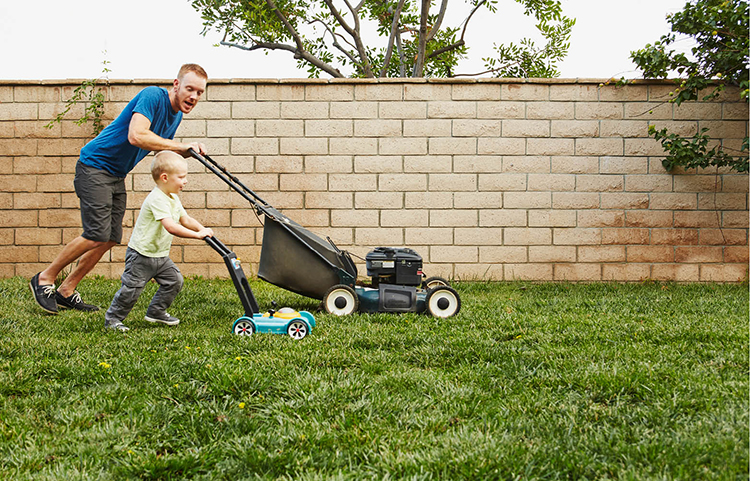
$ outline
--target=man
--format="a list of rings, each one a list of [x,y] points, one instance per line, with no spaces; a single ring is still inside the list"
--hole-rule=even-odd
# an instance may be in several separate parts
[[[98,311],[98,307],[84,302],[76,289],[78,284],[93,268],[103,255],[122,240],[122,223],[126,206],[125,176],[151,151],[171,150],[187,158],[190,147],[205,154],[205,146],[200,143],[183,143],[173,140],[183,115],[191,112],[206,90],[207,75],[203,68],[195,64],[187,64],[182,66],[170,90],[152,86],[141,90],[130,102],[116,119],[95,138],[83,147],[76,168],[74,187],[80,201],[83,233],[66,245],[50,265],[31,279],[30,286],[36,302],[46,312],[56,314],[59,308],[86,311]],[[55,291],[54,282],[61,270],[80,257],[78,264]]]

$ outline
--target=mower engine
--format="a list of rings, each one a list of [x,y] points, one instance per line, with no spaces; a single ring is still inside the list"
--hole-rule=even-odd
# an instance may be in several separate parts
[[[371,277],[373,287],[376,288],[381,284],[389,284],[409,286],[421,286],[423,278],[422,265],[422,257],[414,250],[407,248],[378,247],[366,255],[365,259],[366,261],[367,275]]]

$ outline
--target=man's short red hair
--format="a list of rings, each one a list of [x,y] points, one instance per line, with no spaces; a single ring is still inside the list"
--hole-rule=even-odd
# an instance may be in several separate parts
[[[181,79],[189,72],[193,72],[198,76],[203,78],[207,80],[208,76],[206,72],[202,67],[197,64],[188,63],[183,65],[179,70],[177,78]]]

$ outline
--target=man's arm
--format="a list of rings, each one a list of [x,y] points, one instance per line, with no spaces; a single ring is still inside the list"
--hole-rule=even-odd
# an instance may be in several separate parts
[[[145,150],[153,151],[170,150],[178,153],[186,157],[190,156],[188,151],[191,147],[202,154],[206,153],[205,146],[201,143],[196,142],[190,143],[184,143],[169,139],[162,138],[150,130],[151,121],[141,113],[134,112],[129,125],[128,140],[130,144]]]

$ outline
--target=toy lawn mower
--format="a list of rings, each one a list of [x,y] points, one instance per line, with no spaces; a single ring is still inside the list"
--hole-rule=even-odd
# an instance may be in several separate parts
[[[426,312],[434,316],[444,318],[453,316],[459,312],[461,305],[460,297],[444,278],[437,277],[425,278],[422,268],[422,258],[413,250],[408,248],[378,247],[366,255],[367,274],[371,278],[368,284],[357,283],[357,269],[349,252],[340,250],[329,237],[325,240],[301,226],[271,206],[210,157],[201,155],[191,149],[190,154],[254,206],[256,214],[265,216],[258,277],[281,288],[322,301],[323,308],[329,313],[341,316],[358,312],[389,312],[393,313],[412,312]],[[259,312],[246,279],[233,253],[219,242],[210,242],[216,238],[207,238],[208,243],[224,258],[248,317]],[[300,318],[307,319],[301,311]],[[314,319],[309,327],[314,327]]]

